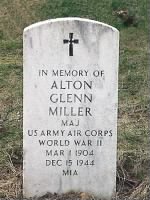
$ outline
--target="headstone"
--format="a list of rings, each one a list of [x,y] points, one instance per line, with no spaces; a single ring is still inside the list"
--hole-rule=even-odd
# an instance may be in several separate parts
[[[24,197],[42,196],[48,192],[53,193],[63,193],[71,191],[80,192],[86,192],[107,200],[110,200],[115,191],[116,183],[116,161],[117,127],[118,63],[119,41],[119,32],[114,28],[108,25],[95,21],[77,18],[64,18],[60,19],[49,20],[31,25],[24,30],[24,124],[24,193]]]

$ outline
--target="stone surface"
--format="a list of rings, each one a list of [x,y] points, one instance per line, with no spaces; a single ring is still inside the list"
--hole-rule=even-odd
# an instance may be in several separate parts
[[[49,20],[31,25],[24,30],[24,118],[23,122],[24,140],[24,197],[42,196],[48,192],[53,193],[63,193],[71,191],[80,192],[87,192],[95,195],[103,199],[110,200],[115,191],[116,181],[116,158],[117,136],[117,127],[118,63],[119,41],[119,33],[115,28],[99,22],[77,18],[66,18],[62,19]]]

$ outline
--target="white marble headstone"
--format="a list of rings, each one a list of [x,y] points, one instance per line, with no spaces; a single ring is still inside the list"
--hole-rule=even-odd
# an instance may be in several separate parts
[[[24,197],[41,196],[48,192],[53,193],[63,193],[71,191],[80,192],[85,192],[96,195],[103,199],[110,200],[115,191],[116,183],[116,158],[117,136],[117,110],[118,88],[118,65],[119,43],[119,32],[114,28],[106,24],[91,20],[76,18],[62,18],[37,23],[25,28],[24,33],[24,115],[23,125],[24,137]]]

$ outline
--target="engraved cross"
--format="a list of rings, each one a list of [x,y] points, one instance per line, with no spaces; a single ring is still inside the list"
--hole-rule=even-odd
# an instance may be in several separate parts
[[[73,33],[69,33],[69,41],[68,39],[64,39],[63,42],[65,44],[69,43],[69,56],[73,56],[73,43],[76,44],[80,43],[79,42],[79,40],[77,39],[73,39]]]

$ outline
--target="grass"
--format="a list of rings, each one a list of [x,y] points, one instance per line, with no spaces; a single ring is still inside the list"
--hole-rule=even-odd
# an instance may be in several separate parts
[[[117,178],[118,182],[118,195],[129,196],[140,200],[144,200],[148,194],[149,187],[148,184],[148,176],[147,171],[149,159],[148,154],[148,138],[149,134],[148,123],[148,111],[149,107],[148,86],[148,29],[147,10],[148,0],[121,0],[94,0],[90,1],[86,0],[42,0],[23,0],[1,0],[0,4],[0,92],[0,167],[1,171],[0,176],[1,181],[0,186],[0,197],[19,197],[21,193],[22,146],[22,58],[22,36],[23,28],[35,22],[51,18],[62,17],[67,17],[71,16],[88,18],[107,23],[119,29],[120,33],[120,55],[119,78],[119,101],[118,124],[118,174]],[[118,11],[124,11],[127,10],[129,16],[133,16],[137,23],[135,27],[134,24],[125,25],[123,20],[117,14]]]

